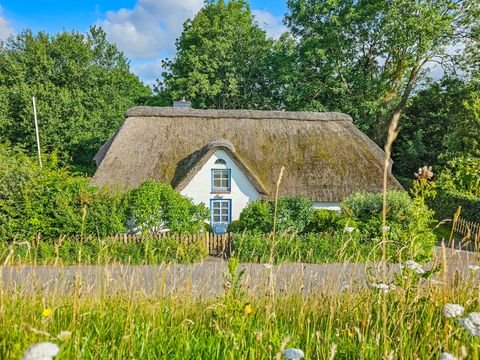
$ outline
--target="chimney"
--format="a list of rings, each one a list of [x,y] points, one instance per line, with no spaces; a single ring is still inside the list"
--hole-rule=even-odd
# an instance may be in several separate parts
[[[184,97],[182,100],[178,101],[174,101],[173,104],[173,108],[182,108],[186,109],[187,108],[191,108],[191,103],[190,101],[186,101]]]

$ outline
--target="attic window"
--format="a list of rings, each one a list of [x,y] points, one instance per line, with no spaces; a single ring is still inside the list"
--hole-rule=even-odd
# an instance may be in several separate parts
[[[226,165],[226,161],[224,159],[220,159],[220,158],[216,160],[215,163],[217,165]]]

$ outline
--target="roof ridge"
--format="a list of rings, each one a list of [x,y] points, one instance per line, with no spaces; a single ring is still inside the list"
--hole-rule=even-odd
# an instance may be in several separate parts
[[[138,106],[129,109],[125,112],[126,117],[187,117],[210,118],[238,118],[261,119],[275,119],[290,120],[313,121],[353,121],[352,117],[346,114],[338,112],[315,112],[301,111],[297,112],[285,111],[249,110],[220,110],[212,109],[206,110],[200,109],[163,107],[143,106]]]

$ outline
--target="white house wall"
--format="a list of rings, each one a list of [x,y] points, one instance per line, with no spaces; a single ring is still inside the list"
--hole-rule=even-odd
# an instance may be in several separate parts
[[[339,211],[337,212],[341,211],[340,202],[315,202],[314,201],[313,206],[315,209],[321,209]]]
[[[181,192],[181,194],[192,199],[195,204],[203,203],[210,208],[210,199],[231,199],[232,212],[231,217],[232,221],[238,219],[241,211],[251,201],[258,199],[260,196],[258,192],[226,152],[222,150],[217,150]],[[231,169],[231,191],[227,194],[218,194],[212,193],[212,169]],[[218,158],[225,160],[226,164],[214,164]]]

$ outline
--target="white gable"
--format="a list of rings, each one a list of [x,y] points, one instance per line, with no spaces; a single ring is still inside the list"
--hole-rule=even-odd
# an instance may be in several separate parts
[[[223,150],[216,150],[213,154],[199,171],[184,188],[181,192],[181,194],[190,198],[197,204],[203,203],[210,208],[210,201],[214,199],[220,199],[231,200],[232,211],[231,216],[232,221],[238,219],[241,211],[249,202],[260,198],[259,193],[227,153]],[[212,192],[212,169],[231,169],[231,191],[228,193],[218,193]],[[219,159],[223,159],[227,164],[214,164]]]

